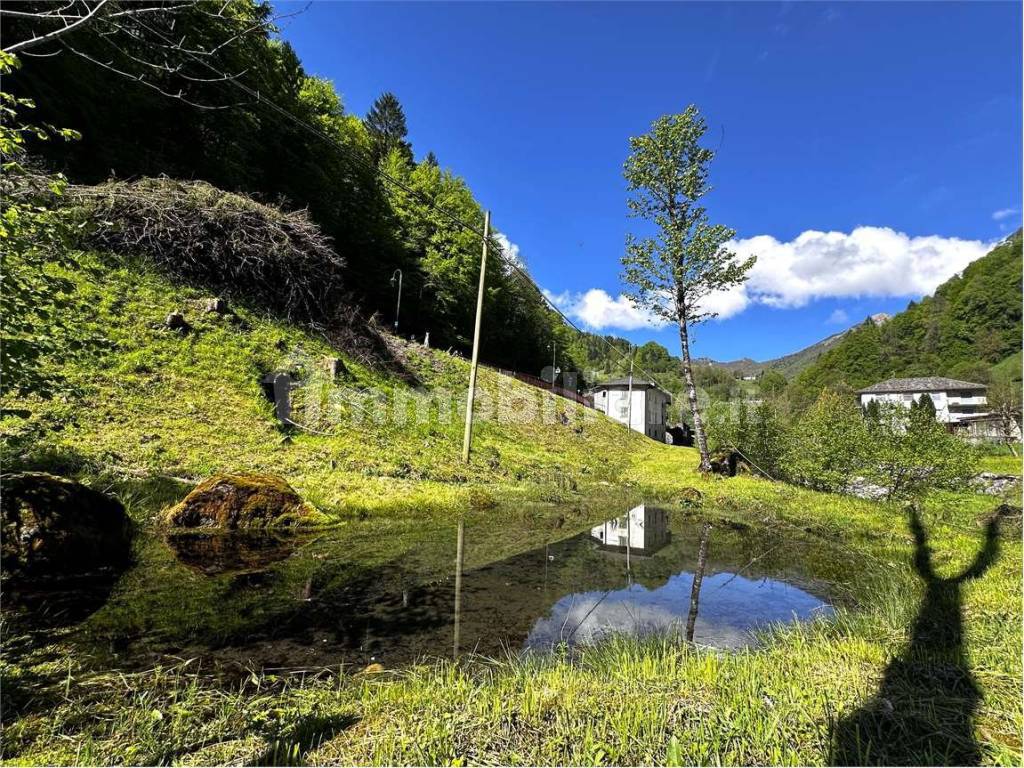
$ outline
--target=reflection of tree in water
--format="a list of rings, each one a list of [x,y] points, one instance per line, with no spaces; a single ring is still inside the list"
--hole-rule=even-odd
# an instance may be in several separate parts
[[[914,507],[910,511],[910,525],[915,541],[914,568],[926,584],[926,591],[906,649],[888,665],[878,693],[861,708],[839,721],[834,728],[831,761],[838,765],[886,764],[893,765],[978,765],[981,751],[974,737],[973,716],[982,695],[971,673],[965,651],[961,585],[984,574],[998,556],[998,518],[994,515],[987,524],[984,544],[973,563],[957,576],[942,579],[933,571],[927,534]]]
[[[694,573],[691,591],[690,604],[686,628],[686,642],[693,642],[695,627],[699,606],[699,598],[702,581],[706,567],[707,549],[711,525],[706,523],[702,525],[698,548],[697,568]]]

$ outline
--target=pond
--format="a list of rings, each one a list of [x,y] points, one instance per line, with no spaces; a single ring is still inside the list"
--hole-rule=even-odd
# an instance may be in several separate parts
[[[447,523],[415,521],[356,521],[325,531],[295,535],[239,534],[165,534],[143,528],[135,544],[135,564],[112,585],[104,583],[92,594],[84,584],[73,597],[74,611],[64,614],[56,597],[50,606],[34,595],[33,612],[50,618],[66,615],[70,640],[100,663],[118,668],[141,668],[191,657],[211,661],[219,668],[287,670],[341,666],[356,669],[374,662],[395,668],[423,658],[547,651],[558,645],[583,646],[613,634],[676,634],[706,647],[737,648],[756,642],[755,631],[770,624],[830,616],[843,593],[842,576],[851,571],[845,555],[821,539],[720,522],[707,526],[702,518],[641,503],[606,520],[544,520],[492,510]]]

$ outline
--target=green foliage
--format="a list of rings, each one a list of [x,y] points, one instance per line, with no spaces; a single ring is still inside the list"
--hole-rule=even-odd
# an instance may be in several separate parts
[[[868,430],[859,410],[849,399],[827,389],[793,427],[783,461],[787,475],[796,482],[824,491],[839,491],[845,488],[864,465],[868,450]]]
[[[648,134],[630,138],[631,153],[623,168],[630,195],[628,205],[631,215],[654,223],[658,234],[651,237],[628,236],[622,277],[633,289],[629,296],[639,305],[672,322],[687,324],[698,323],[716,315],[702,308],[701,300],[712,292],[728,289],[743,282],[755,259],[738,262],[725,245],[735,234],[734,230],[710,223],[705,208],[698,203],[710,190],[709,167],[715,152],[699,145],[707,130],[706,122],[695,105],[690,105],[683,113],[663,116],[654,121]]]
[[[998,245],[987,255],[967,266],[962,274],[951,279],[938,288],[933,296],[910,304],[907,309],[880,325],[869,319],[845,335],[794,380],[790,388],[793,399],[800,408],[808,406],[823,388],[843,386],[858,389],[890,377],[943,376],[986,383],[991,377],[990,369],[1011,355],[1019,355],[1021,342],[1022,240],[1019,231]],[[1013,363],[1004,367],[1013,371]],[[1019,356],[1016,371],[1019,378]]]
[[[769,397],[774,397],[780,395],[787,385],[786,377],[778,371],[773,369],[769,369],[762,372],[758,379],[758,384],[762,395]]]
[[[705,411],[706,416],[709,448],[713,451],[721,449],[737,450],[761,472],[777,479],[785,476],[783,457],[791,440],[784,420],[776,404],[764,400],[752,408],[742,400],[735,404],[714,400]]]
[[[972,446],[949,433],[942,424],[936,421],[933,406],[930,412],[926,406],[908,409],[898,404],[887,404],[880,409],[880,417],[868,423],[869,449],[864,458],[863,474],[871,481],[885,488],[889,498],[903,498],[919,496],[933,489],[962,487],[976,471],[978,456]]]
[[[118,177],[169,177],[203,180],[222,190],[242,193],[261,201],[279,201],[285,210],[307,208],[311,219],[331,241],[344,270],[331,284],[344,284],[361,313],[393,319],[397,297],[389,279],[397,268],[404,274],[400,330],[404,334],[431,334],[432,344],[468,352],[472,331],[481,241],[437,212],[441,206],[468,222],[481,222],[481,210],[467,185],[430,156],[420,165],[413,164],[404,112],[393,94],[382,94],[364,121],[348,112],[331,82],[306,73],[290,45],[272,37],[270,5],[254,0],[233,0],[213,15],[201,4],[184,3],[146,16],[146,26],[126,20],[123,31],[104,28],[104,37],[87,27],[74,35],[74,50],[128,74],[127,78],[66,50],[54,57],[36,58],[9,83],[20,94],[37,96],[43,120],[79,127],[85,135],[77,152],[48,146],[44,155],[77,182],[98,183],[112,172]],[[549,358],[548,344],[567,332],[534,289],[510,273],[494,255],[489,265],[485,316],[499,321],[484,323],[483,361],[536,374]],[[171,52],[167,68],[139,63],[164,45],[155,32],[173,21],[174,39],[187,40],[191,48],[212,51],[206,60],[220,72],[242,73],[238,80],[260,92],[261,99],[236,102],[238,91],[210,78],[210,72],[187,57]],[[327,135],[339,148],[268,109],[267,100]],[[386,173],[427,196],[427,201],[412,198],[385,178]],[[564,371],[576,367],[560,358]],[[230,108],[198,109],[193,104]],[[316,318],[319,325],[328,325],[329,318]]]
[[[921,395],[920,399],[912,402],[910,409],[911,414],[917,415],[923,420],[928,420],[935,421],[936,415],[936,411],[934,403],[931,397],[927,392]]]
[[[373,142],[373,154],[378,161],[389,156],[393,152],[397,151],[406,163],[412,164],[412,154],[411,145],[405,140],[408,133],[404,111],[396,96],[390,92],[384,92],[375,100],[364,121]]]
[[[63,176],[46,176],[32,171],[26,165],[26,137],[48,142],[52,137],[68,140],[78,137],[75,131],[22,123],[18,111],[35,107],[31,100],[0,92],[0,161],[4,175],[0,183],[0,291],[3,323],[0,339],[0,373],[6,390],[21,394],[32,392],[49,394],[58,381],[46,364],[55,355],[72,355],[81,345],[80,328],[69,322],[66,312],[72,301],[73,285],[62,274],[62,269],[75,265],[77,255],[68,245],[72,223],[57,204],[68,186]],[[9,74],[19,64],[13,56],[0,53],[0,74]]]

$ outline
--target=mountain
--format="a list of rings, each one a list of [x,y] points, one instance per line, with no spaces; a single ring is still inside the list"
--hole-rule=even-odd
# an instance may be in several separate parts
[[[827,337],[807,347],[784,356],[764,361],[758,361],[748,358],[722,362],[707,358],[699,358],[696,362],[700,364],[718,367],[744,376],[757,375],[766,370],[772,369],[782,373],[788,380],[810,365],[821,355],[854,328],[850,328]],[[867,318],[879,326],[891,318],[886,313],[878,313]]]
[[[846,333],[800,373],[791,384],[790,393],[798,404],[809,404],[825,387],[858,389],[885,378],[931,375],[986,382],[1014,368],[1012,362],[1004,362],[1021,350],[1022,238],[1019,230],[937,289],[934,295],[909,304],[906,310],[881,324],[868,320]]]

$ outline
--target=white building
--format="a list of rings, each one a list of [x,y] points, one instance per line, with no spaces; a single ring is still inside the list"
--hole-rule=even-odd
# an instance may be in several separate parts
[[[599,384],[590,391],[594,408],[623,424],[627,424],[632,429],[660,442],[665,442],[666,425],[669,406],[672,400],[671,395],[652,382],[634,378],[632,382],[632,406],[630,410],[629,381],[626,377],[607,381]]]
[[[859,391],[860,405],[865,408],[870,401],[899,404],[908,408],[925,394],[929,395],[935,407],[937,421],[955,426],[963,420],[972,418],[987,412],[986,386],[981,384],[939,377],[921,377],[916,378],[888,379]]]

